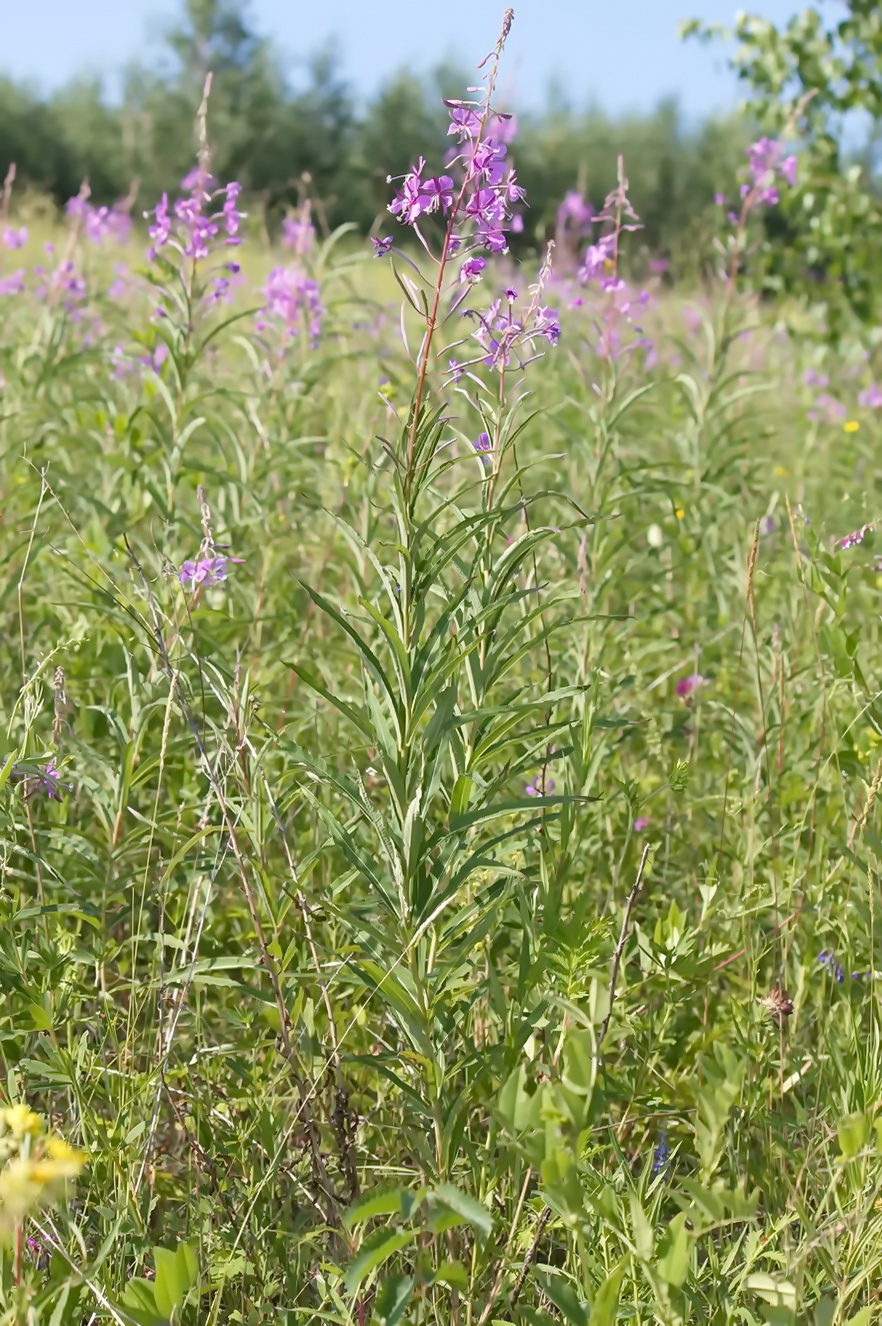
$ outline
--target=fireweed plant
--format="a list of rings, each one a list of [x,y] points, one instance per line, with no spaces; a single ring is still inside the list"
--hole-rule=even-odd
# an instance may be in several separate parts
[[[0,989],[0,1320],[16,1326],[445,1323],[869,1326],[878,1314],[882,1250],[877,922],[882,764],[877,486],[882,378],[875,345],[846,344],[836,359],[815,332],[786,334],[783,309],[749,293],[758,233],[797,169],[783,145],[758,141],[720,204],[714,286],[682,296],[647,265],[623,162],[604,205],[573,187],[553,225],[558,246],[516,266],[507,237],[537,224],[519,181],[519,138],[496,89],[503,36],[471,92],[447,105],[449,155],[400,176],[371,247],[322,231],[319,197],[285,218],[276,250],[260,246],[237,183],[213,178],[204,105],[193,172],[126,229],[127,203],[101,210],[84,187],[53,231],[6,187],[0,200],[0,441],[4,478],[0,599]]]

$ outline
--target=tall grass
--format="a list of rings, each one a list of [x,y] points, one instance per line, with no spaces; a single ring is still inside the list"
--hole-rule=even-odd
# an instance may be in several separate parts
[[[34,245],[22,251],[26,291],[5,297],[0,428],[4,475],[1,688],[8,753],[3,769],[0,1034],[6,1103],[26,1101],[89,1159],[61,1206],[33,1205],[0,1264],[6,1322],[413,1323],[872,1323],[880,1301],[882,1197],[876,935],[882,738],[877,575],[872,553],[878,434],[859,350],[827,365],[812,339],[740,296],[691,303],[657,291],[638,331],[602,291],[572,309],[562,277],[541,299],[562,305],[562,341],[512,378],[482,364],[456,383],[444,367],[463,320],[438,320],[430,358],[412,252],[393,260],[410,306],[401,338],[391,272],[331,239],[300,265],[326,307],[315,348],[299,317],[257,315],[255,263],[246,244],[235,304],[207,303],[216,272],[159,258],[108,299],[115,250],[91,248],[75,224],[48,264],[74,263],[40,294]],[[538,277],[503,267],[483,276],[488,293]],[[613,320],[633,349],[601,355]],[[180,578],[184,560],[212,564],[205,579]]]

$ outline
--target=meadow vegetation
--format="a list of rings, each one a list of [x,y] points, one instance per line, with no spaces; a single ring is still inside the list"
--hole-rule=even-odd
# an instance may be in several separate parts
[[[502,39],[482,70],[487,98],[446,105],[453,160],[391,161],[393,206],[369,248],[344,227],[325,235],[307,199],[270,250],[237,182],[215,174],[211,99],[206,88],[189,175],[141,221],[79,194],[51,238],[18,213],[11,178],[1,216],[0,446],[3,464],[0,696],[6,744],[0,777],[0,1321],[51,1326],[264,1323],[417,1324],[871,1326],[882,1303],[882,1065],[876,948],[882,773],[881,566],[874,556],[882,389],[877,338],[856,325],[831,346],[816,309],[751,294],[750,275],[767,219],[796,181],[797,162],[777,140],[756,141],[717,209],[709,288],[670,289],[664,259],[649,263],[623,165],[593,217],[575,180],[556,217],[557,247],[513,260],[505,240],[530,205],[519,182],[516,127],[493,100]]]

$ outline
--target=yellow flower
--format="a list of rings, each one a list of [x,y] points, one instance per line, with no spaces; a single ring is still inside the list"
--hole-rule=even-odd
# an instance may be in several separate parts
[[[54,1178],[72,1178],[77,1176],[83,1168],[87,1160],[86,1152],[73,1147],[60,1136],[52,1135],[46,1139],[46,1150],[50,1160],[38,1162],[44,1170],[49,1170]]]
[[[43,1186],[34,1174],[35,1162],[19,1156],[0,1170],[0,1240],[7,1238],[11,1226],[20,1221],[28,1211],[38,1204]]]
[[[38,1157],[19,1155],[0,1168],[0,1243],[7,1242],[27,1215],[36,1209],[51,1204],[62,1196],[67,1182],[77,1177],[86,1163],[86,1154],[72,1147],[59,1136],[49,1136],[36,1142]]]
[[[788,471],[785,467],[781,466],[776,466],[774,472],[776,477],[787,477]]]
[[[675,512],[676,518],[679,520],[683,520],[685,517],[685,509],[681,507],[678,507]]]
[[[856,433],[860,427],[859,421],[853,420],[845,422],[843,426],[846,433]]]
[[[36,1138],[43,1134],[43,1124],[41,1118],[24,1103],[20,1103],[3,1111],[3,1121],[10,1132],[18,1139],[23,1139],[27,1136]]]

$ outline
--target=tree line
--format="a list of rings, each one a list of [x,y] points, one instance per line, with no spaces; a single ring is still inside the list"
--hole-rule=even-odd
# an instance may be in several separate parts
[[[99,80],[80,78],[49,96],[8,78],[0,78],[0,170],[16,164],[16,196],[30,190],[62,206],[87,180],[95,203],[134,197],[137,209],[151,206],[164,190],[172,192],[193,164],[196,148],[195,124],[206,73],[213,73],[208,127],[215,173],[222,180],[237,179],[271,230],[285,209],[310,196],[323,227],[352,221],[364,233],[381,222],[392,188],[386,180],[420,156],[439,164],[450,145],[442,96],[458,96],[471,80],[470,72],[442,65],[423,77],[403,70],[386,81],[366,105],[359,105],[330,53],[318,53],[295,79],[269,43],[252,30],[240,0],[185,0],[180,22],[167,34],[164,56],[155,66],[133,65],[124,73],[120,97],[108,99]],[[617,155],[622,154],[648,252],[674,256],[695,247],[696,229],[707,225],[715,193],[732,190],[748,136],[745,124],[734,117],[686,125],[673,101],[663,102],[653,113],[612,118],[593,105],[580,106],[553,92],[540,110],[520,114],[514,157],[529,203],[521,242],[534,245],[554,234],[559,205],[569,191],[578,191],[598,210],[615,182]]]

